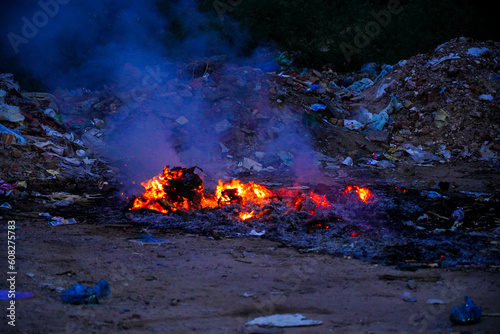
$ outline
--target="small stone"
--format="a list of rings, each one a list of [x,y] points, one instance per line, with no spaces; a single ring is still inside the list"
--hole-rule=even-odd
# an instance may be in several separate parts
[[[416,290],[417,286],[417,284],[415,280],[409,280],[406,284],[408,288],[412,290]]]
[[[412,102],[408,100],[407,99],[404,103],[404,107],[408,109],[409,109],[414,106],[413,102]]]

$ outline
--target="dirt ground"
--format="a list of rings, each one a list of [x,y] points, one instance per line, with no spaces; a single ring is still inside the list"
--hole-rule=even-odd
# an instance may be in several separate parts
[[[279,313],[301,313],[312,319],[324,321],[321,326],[284,329],[284,333],[446,333],[465,330],[480,333],[498,333],[499,318],[484,317],[479,324],[464,327],[451,325],[448,316],[451,308],[463,302],[463,296],[470,295],[488,313],[498,312],[500,286],[499,273],[473,270],[456,270],[428,269],[415,272],[402,272],[389,267],[323,255],[303,255],[292,249],[259,237],[235,239],[212,240],[207,237],[174,233],[149,232],[170,242],[160,245],[139,245],[125,240],[141,232],[137,228],[76,225],[53,228],[40,221],[19,221],[18,261],[19,265],[18,285],[21,290],[35,293],[34,298],[17,301],[16,329],[8,327],[4,318],[0,327],[4,333],[243,333],[245,322],[255,317]],[[59,290],[80,282],[92,286],[100,279],[106,279],[111,285],[112,294],[99,305],[67,305],[60,301]],[[405,290],[418,300],[414,303],[404,302],[401,297]],[[410,278],[417,280],[417,288],[413,292],[405,285]],[[445,305],[427,305],[426,300],[436,298],[445,301]],[[393,280],[382,279],[380,275],[395,275],[401,278]],[[281,333],[277,330],[264,333]]]
[[[16,328],[9,326],[4,315],[0,322],[0,333],[303,333],[472,333],[499,333],[500,317],[484,316],[478,324],[463,326],[452,325],[449,319],[450,309],[464,302],[464,296],[471,296],[485,314],[500,313],[500,283],[498,267],[478,268],[473,267],[420,269],[414,272],[397,270],[393,267],[319,254],[302,254],[293,248],[259,237],[224,238],[217,240],[211,237],[188,234],[180,231],[147,229],[148,233],[168,241],[160,245],[141,245],[126,240],[144,232],[143,228],[126,223],[106,222],[108,214],[104,209],[101,216],[90,215],[86,221],[73,225],[53,227],[27,205],[24,213],[2,211],[2,220],[16,219],[16,241],[17,291],[33,292],[34,298],[16,300]],[[499,181],[492,171],[479,173],[477,166],[417,167],[416,175],[404,177],[407,182],[437,180],[456,182],[460,189],[479,191]],[[60,292],[78,282],[92,287],[101,279],[109,281],[112,294],[97,305],[72,305],[61,303]],[[320,326],[284,329],[247,327],[244,323],[256,317],[284,313],[298,313],[323,322]],[[417,302],[406,302],[401,298],[406,290]],[[425,303],[429,299],[441,299],[445,304],[433,305]],[[413,290],[406,285],[410,279],[417,283]],[[2,278],[0,289],[8,289],[6,281]],[[7,301],[1,300],[2,310],[6,309]],[[1,271],[7,272],[6,260]]]

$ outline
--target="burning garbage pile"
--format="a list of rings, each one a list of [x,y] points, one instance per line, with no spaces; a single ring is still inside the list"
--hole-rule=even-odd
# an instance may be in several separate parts
[[[196,172],[198,167],[184,168],[166,166],[161,174],[142,184],[145,189],[141,195],[130,200],[125,218],[135,224],[177,230],[206,235],[213,238],[251,236],[262,236],[296,248],[303,252],[323,252],[345,257],[351,257],[396,265],[401,269],[412,270],[423,267],[450,267],[461,265],[489,266],[499,264],[495,239],[498,235],[498,193],[456,192],[450,189],[435,189],[423,190],[418,188],[389,185],[375,185],[361,186],[341,184],[327,186],[320,184],[313,188],[297,185],[287,187],[278,182],[246,182],[236,179],[225,182],[220,180],[212,193],[206,190],[203,180]]]
[[[205,192],[203,180],[194,172],[198,167],[185,168],[177,167],[171,169],[167,165],[161,174],[142,184],[145,189],[142,195],[133,199],[129,208],[131,210],[147,209],[167,214],[175,212],[179,210],[189,212],[206,208],[211,209],[229,206],[234,208],[234,217],[243,221],[253,218],[261,218],[268,212],[279,207],[283,214],[290,212],[305,212],[313,216],[320,213],[330,215],[334,212],[333,201],[329,201],[325,195],[320,195],[312,191],[303,192],[299,189],[284,189],[270,190],[266,186],[251,182],[245,183],[236,179],[226,182],[219,181],[214,194],[209,194]],[[354,192],[361,201],[368,203],[375,199],[369,189],[355,186],[347,186],[342,194]]]

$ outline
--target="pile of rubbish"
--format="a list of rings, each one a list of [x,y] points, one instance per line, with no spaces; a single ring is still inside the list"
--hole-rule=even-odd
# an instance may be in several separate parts
[[[394,65],[365,64],[358,73],[340,75],[326,68],[322,71],[306,70],[299,74],[290,69],[278,74],[276,80],[286,88],[290,99],[304,106],[312,114],[331,124],[361,133],[368,139],[389,145],[385,152],[392,162],[397,162],[402,157],[395,152],[402,151],[417,163],[430,163],[460,160],[482,160],[497,163],[500,146],[499,110],[500,106],[497,91],[500,86],[500,44],[492,41],[480,42],[461,37],[440,45],[430,53],[417,55],[407,60],[403,60]]]
[[[238,66],[231,64],[223,57],[199,59],[183,65],[160,64],[155,68],[138,68],[128,63],[116,82],[100,91],[58,89],[52,93],[23,93],[10,74],[0,74],[0,124],[2,164],[0,168],[0,179],[17,188],[16,182],[30,181],[30,190],[50,189],[58,184],[102,188],[108,187],[116,177],[117,167],[124,166],[134,156],[111,147],[120,132],[134,139],[135,133],[130,130],[132,124],[153,124],[166,133],[165,138],[183,165],[217,166],[220,172],[236,175],[243,173],[282,173],[290,168],[303,151],[302,146],[311,144],[316,151],[309,159],[316,165],[334,168],[344,165],[364,164],[378,168],[395,168],[399,163],[428,164],[443,163],[458,160],[483,160],[496,164],[500,147],[499,111],[500,104],[496,93],[500,83],[500,45],[495,42],[479,42],[464,38],[457,38],[441,45],[429,54],[420,54],[393,65],[365,64],[358,73],[338,74],[328,67],[319,70],[274,66]],[[153,157],[159,149],[155,143],[138,147],[135,151],[150,150]],[[364,148],[354,154],[352,145]]]
[[[63,121],[61,101],[53,95],[48,93],[31,93],[23,92],[15,81],[12,74],[0,74],[0,153],[2,162],[0,166],[0,181],[1,187],[0,194],[7,196],[18,195],[28,189],[38,195],[42,192],[50,192],[57,191],[102,189],[106,178],[112,179],[114,172],[108,168],[106,164],[94,154],[75,132],[71,131]]]

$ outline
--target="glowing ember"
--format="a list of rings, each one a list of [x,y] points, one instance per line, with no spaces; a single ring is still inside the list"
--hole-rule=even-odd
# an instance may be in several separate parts
[[[307,194],[300,194],[295,197],[292,201],[292,206],[294,210],[299,211],[304,211],[308,212],[313,215],[323,210],[327,210],[332,208],[332,204],[327,200],[325,195],[321,196],[311,191]]]
[[[344,191],[344,195],[354,190],[357,195],[358,195],[359,199],[365,203],[368,203],[372,201],[374,197],[369,189],[361,187],[354,186],[348,185]]]
[[[245,220],[249,219],[254,217],[254,211],[250,211],[252,212],[240,212],[239,214],[239,218],[244,221]]]

